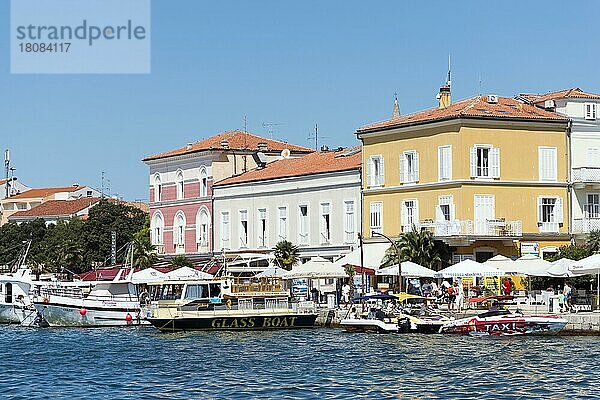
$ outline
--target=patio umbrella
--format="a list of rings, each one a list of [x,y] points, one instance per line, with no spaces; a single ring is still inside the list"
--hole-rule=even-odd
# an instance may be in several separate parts
[[[562,258],[552,263],[552,264],[547,271],[550,276],[561,277],[572,277],[573,275],[570,268],[577,262],[568,258]]]
[[[503,275],[503,271],[491,266],[471,260],[467,259],[448,267],[435,273],[434,277],[438,278],[469,277],[500,276]]]
[[[410,261],[406,261],[401,263],[401,270],[402,276],[407,278],[430,277],[434,277],[435,271]],[[398,276],[398,265],[397,264],[390,266],[377,270],[375,275],[386,276]]]
[[[169,272],[165,275],[165,279],[171,280],[184,279],[212,279],[213,275],[204,272],[188,267],[180,267],[180,268],[173,270]]]
[[[257,277],[281,277],[288,272],[288,271],[282,268],[273,265],[271,266],[270,266],[260,273],[255,276]]]
[[[284,279],[307,278],[315,279],[324,278],[344,278],[348,276],[343,267],[321,257],[313,257],[307,263],[293,267],[291,271],[287,271],[282,277]]]
[[[133,273],[131,281],[135,284],[140,284],[153,282],[157,282],[165,279],[165,274],[153,268],[147,268]]]
[[[514,263],[514,273],[519,274],[530,276],[552,276],[546,271],[551,267],[551,263],[534,255],[528,254],[517,259]]]
[[[571,273],[575,276],[578,276],[592,274],[597,274],[597,292],[596,296],[597,302],[597,307],[600,306],[600,254],[595,254],[575,262],[570,268]]]
[[[483,263],[484,265],[491,266],[500,270],[506,273],[512,273],[514,268],[514,264],[515,262],[511,259],[505,256],[499,254],[489,259]]]

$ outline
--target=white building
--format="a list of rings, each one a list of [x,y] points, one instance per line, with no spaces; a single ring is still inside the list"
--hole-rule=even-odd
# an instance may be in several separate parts
[[[333,260],[357,247],[357,235],[360,231],[361,211],[361,183],[360,179],[361,159],[360,148],[335,151],[316,152],[299,158],[278,160],[238,176],[226,179],[214,184],[214,252],[224,251],[239,252],[251,251],[270,252],[279,241],[287,240],[299,246],[302,262],[315,255]]]
[[[569,140],[571,196],[570,200],[571,232],[576,237],[586,234],[593,230],[600,230],[600,114],[600,94],[587,93],[578,88],[564,90],[541,95],[521,94],[520,98],[539,107],[552,110],[571,119],[571,131]]]

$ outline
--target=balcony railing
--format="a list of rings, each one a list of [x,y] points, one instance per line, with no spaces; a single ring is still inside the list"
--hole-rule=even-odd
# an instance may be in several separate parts
[[[416,229],[424,229],[430,231],[436,236],[440,237],[463,236],[474,236],[511,237],[522,236],[522,223],[520,220],[516,221],[494,220],[485,220],[481,221],[463,220],[437,221],[426,220],[415,223]],[[403,232],[410,231],[413,226],[403,225]]]
[[[579,218],[573,220],[573,233],[577,234],[586,233],[597,230],[600,230],[600,217],[589,217],[587,218]]]
[[[540,229],[540,233],[558,233],[560,228],[560,224],[557,222],[541,222],[540,224],[539,222]]]
[[[576,167],[578,168],[573,168],[572,173],[572,181],[575,182],[587,183],[588,182],[600,182],[600,167]]]

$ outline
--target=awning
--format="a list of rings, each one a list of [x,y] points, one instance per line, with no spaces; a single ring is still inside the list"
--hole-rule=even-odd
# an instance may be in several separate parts
[[[315,279],[324,278],[343,278],[348,276],[343,267],[335,264],[328,260],[320,257],[313,257],[306,263],[293,267],[291,271],[287,271],[282,277],[284,279],[307,278]]]
[[[401,263],[402,270],[401,268],[402,277],[410,278],[429,277],[434,277],[435,271],[410,261],[406,261]],[[391,266],[377,270],[376,273],[377,275],[388,276],[398,276],[398,265],[396,264]]]
[[[435,273],[435,278],[469,277],[499,276],[504,275],[504,272],[491,266],[467,259],[448,267]]]
[[[367,243],[363,245],[363,267],[370,268],[376,270],[380,268],[382,260],[385,254],[386,250],[390,247],[390,243]],[[361,266],[361,248],[359,247],[334,262],[334,265],[342,267],[348,265]]]

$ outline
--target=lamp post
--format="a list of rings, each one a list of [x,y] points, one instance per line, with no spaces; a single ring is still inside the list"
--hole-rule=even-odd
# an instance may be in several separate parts
[[[395,250],[397,256],[398,270],[398,293],[402,293],[402,277],[401,270],[400,253],[397,246],[395,242],[387,236],[382,233],[378,232],[372,231],[370,236],[378,236],[382,237],[386,239],[391,243]]]

